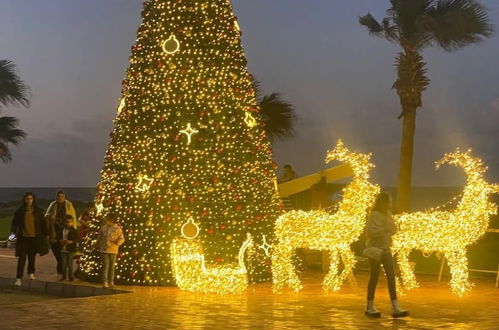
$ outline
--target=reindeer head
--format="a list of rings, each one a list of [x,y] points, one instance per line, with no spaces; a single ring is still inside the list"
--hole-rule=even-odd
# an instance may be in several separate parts
[[[369,172],[374,166],[370,161],[372,153],[366,154],[356,153],[352,152],[346,147],[344,145],[343,141],[339,139],[334,149],[327,152],[327,156],[325,160],[326,164],[334,160],[340,161],[349,164],[355,176],[365,175],[369,178]]]
[[[445,154],[443,158],[436,162],[436,169],[438,170],[442,164],[451,164],[457,166],[462,167],[466,174],[468,182],[484,181],[483,177],[486,170],[487,169],[480,158],[473,156],[470,148],[465,152],[460,151],[458,147],[455,152]]]

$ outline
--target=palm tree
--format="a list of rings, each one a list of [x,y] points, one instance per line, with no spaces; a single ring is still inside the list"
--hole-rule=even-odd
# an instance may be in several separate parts
[[[0,60],[0,111],[11,105],[29,107],[29,89],[16,73],[15,65],[10,60]],[[17,145],[21,140],[25,138],[25,132],[17,128],[18,123],[18,119],[14,117],[2,116],[0,119],[0,159],[4,162],[9,162],[12,158],[11,152],[9,148],[9,144]]]
[[[387,11],[387,16],[380,23],[369,13],[359,18],[359,23],[367,28],[371,34],[385,39],[400,46],[401,50],[396,58],[397,78],[393,86],[399,97],[402,110],[398,118],[403,120],[403,129],[402,133],[396,207],[398,211],[407,211],[409,207],[412,172],[413,150],[416,119],[416,110],[422,106],[422,95],[431,81],[426,74],[426,65],[421,54],[422,50],[428,47],[437,46],[448,52],[460,49],[468,45],[477,43],[488,37],[495,31],[490,23],[486,10],[481,4],[474,0],[390,0],[391,6]]]
[[[265,134],[270,141],[279,140],[284,140],[290,138],[295,134],[294,125],[298,117],[292,104],[283,99],[280,93],[276,92],[270,93],[272,94],[262,96],[261,85],[258,81],[254,81],[257,99],[257,104],[258,104],[264,125]]]

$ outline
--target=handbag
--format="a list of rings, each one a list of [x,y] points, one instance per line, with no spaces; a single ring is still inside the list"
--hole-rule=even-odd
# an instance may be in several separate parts
[[[36,249],[37,253],[41,256],[43,256],[49,253],[49,242],[48,237],[41,235],[37,235],[36,238]]]
[[[372,247],[368,247],[363,250],[363,255],[369,258],[373,259],[377,261],[380,261],[383,253],[383,249],[371,246]]]

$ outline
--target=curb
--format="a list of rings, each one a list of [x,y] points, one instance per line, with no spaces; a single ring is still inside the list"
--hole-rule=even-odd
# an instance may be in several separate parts
[[[24,280],[22,284],[19,288],[13,286],[15,280],[10,278],[0,277],[0,288],[14,289],[42,294],[64,298],[70,298],[87,297],[119,294],[130,293],[130,291],[97,287],[85,285],[77,285],[59,282],[50,282],[38,280]]]

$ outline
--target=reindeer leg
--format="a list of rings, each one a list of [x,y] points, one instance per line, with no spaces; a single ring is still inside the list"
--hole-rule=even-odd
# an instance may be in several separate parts
[[[341,258],[344,266],[342,271],[340,275],[339,276],[339,284],[342,285],[345,280],[350,276],[352,275],[353,277],[353,269],[355,265],[356,261],[354,253],[351,251],[349,247],[345,247],[340,250]]]
[[[338,274],[339,258],[339,254],[336,248],[329,250],[330,256],[330,268],[327,274],[324,279],[323,284],[323,289],[327,291],[338,291],[341,287],[341,282]]]
[[[411,250],[404,249],[400,249],[397,254],[397,259],[402,278],[403,283],[405,288],[409,290],[418,287],[418,284],[414,274],[410,266],[408,257]]]
[[[447,259],[450,270],[451,275],[451,279],[450,284],[452,292],[459,296],[462,296],[471,290],[472,285],[469,280],[468,265],[466,254],[466,250],[464,249],[450,252],[445,254]]]
[[[294,266],[292,262],[292,257],[294,250],[292,247],[289,247],[282,244],[275,245],[274,251],[272,255],[272,266],[273,288],[273,293],[280,293],[285,285],[287,285],[295,291],[298,291],[302,288],[301,283],[295,271]]]

